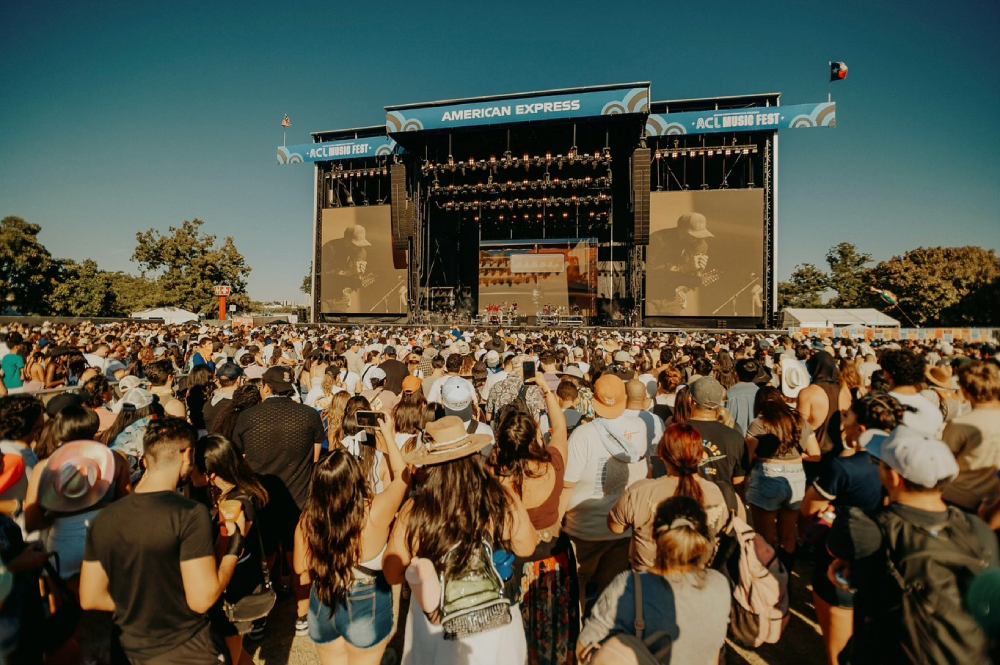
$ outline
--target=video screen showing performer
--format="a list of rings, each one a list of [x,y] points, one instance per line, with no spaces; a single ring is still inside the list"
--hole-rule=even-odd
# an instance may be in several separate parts
[[[322,218],[321,283],[321,309],[326,313],[364,314],[371,313],[404,313],[407,309],[407,270],[394,268],[392,252],[390,206],[368,206],[340,208],[324,210]]]
[[[763,232],[763,189],[697,191],[655,192],[651,194],[650,240],[646,264],[646,316],[762,316],[764,251]]]

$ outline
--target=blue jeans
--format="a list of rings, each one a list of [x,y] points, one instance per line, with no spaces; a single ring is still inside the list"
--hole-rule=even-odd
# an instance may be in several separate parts
[[[349,591],[346,599],[332,608],[322,603],[316,593],[315,583],[311,589],[308,618],[309,636],[315,644],[325,644],[342,637],[351,645],[360,648],[368,648],[380,643],[390,635],[393,627],[393,604],[391,588],[380,571],[377,577],[356,580]]]
[[[804,497],[806,482],[805,472],[800,461],[788,462],[790,463],[759,462],[753,467],[746,495],[747,502],[765,511],[790,510],[798,510]]]

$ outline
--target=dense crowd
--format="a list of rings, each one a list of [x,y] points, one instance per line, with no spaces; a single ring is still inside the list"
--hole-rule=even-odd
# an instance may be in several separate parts
[[[717,663],[725,659],[727,641],[748,649],[780,642],[789,617],[789,575],[808,576],[829,663],[982,663],[997,659],[1000,640],[1000,377],[997,348],[989,343],[864,341],[738,332],[723,334],[617,330],[529,330],[279,326],[251,329],[138,323],[0,326],[0,604],[0,663],[250,663],[254,641],[279,628],[267,619],[279,595],[295,597],[297,634],[310,637],[322,663],[486,664]]]

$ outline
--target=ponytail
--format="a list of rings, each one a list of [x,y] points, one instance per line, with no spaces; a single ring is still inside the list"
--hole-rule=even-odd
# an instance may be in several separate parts
[[[658,455],[679,478],[679,483],[674,495],[692,498],[700,504],[704,504],[704,494],[697,478],[700,463],[704,455],[702,435],[691,425],[675,423],[667,427],[658,447]]]

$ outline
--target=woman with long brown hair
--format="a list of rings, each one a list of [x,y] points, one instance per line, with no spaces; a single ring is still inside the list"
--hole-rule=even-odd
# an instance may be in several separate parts
[[[792,570],[796,548],[798,515],[806,487],[806,475],[802,461],[819,461],[820,450],[815,436],[804,419],[781,399],[778,389],[764,388],[758,392],[754,407],[755,418],[748,428],[746,443],[752,470],[745,498],[750,505],[755,529],[775,548],[786,569]]]
[[[700,475],[699,466],[704,456],[703,437],[692,425],[675,423],[667,427],[657,449],[658,456],[666,467],[667,475],[638,481],[626,489],[608,515],[608,526],[612,532],[621,534],[631,527],[630,562],[633,569],[642,570],[654,566],[656,546],[654,528],[657,506],[666,499],[677,496],[686,496],[696,501],[706,513],[709,532],[713,537],[725,526],[729,517],[729,509],[723,492],[718,485]]]
[[[344,448],[336,448],[316,467],[309,498],[295,532],[294,568],[302,584],[311,583],[307,629],[323,664],[375,665],[380,662],[393,626],[393,595],[383,570],[383,559],[393,520],[409,488],[409,474],[394,440],[393,427],[383,421],[377,434],[372,432],[376,447],[387,458],[391,481],[382,493],[375,493],[358,459]]]
[[[568,536],[560,532],[565,505],[560,505],[568,449],[566,417],[555,394],[544,381],[530,380],[543,394],[552,427],[547,447],[540,428],[530,415],[518,409],[502,410],[496,430],[496,441],[487,464],[504,486],[520,497],[540,541],[531,556],[518,558],[515,563],[521,575],[521,609],[530,662],[534,665],[555,665],[572,662],[577,634],[579,606],[575,577],[576,563]]]
[[[448,416],[427,424],[419,444],[406,454],[407,463],[420,467],[422,478],[415,492],[399,513],[386,552],[384,574],[391,585],[401,583],[408,566],[435,568],[446,586],[441,595],[447,597],[451,582],[474,572],[488,577],[497,575],[491,560],[491,550],[503,550],[516,556],[530,556],[537,546],[537,537],[527,512],[516,493],[506,488],[488,471],[480,451],[491,441],[487,435],[469,434],[459,417]],[[402,664],[434,663],[440,665],[475,663],[479,665],[524,664],[527,656],[522,619],[516,603],[504,610],[486,612],[485,620],[458,634],[449,635],[441,623],[449,609],[443,605],[431,611],[421,611],[420,603],[412,602],[407,616]],[[503,605],[503,599],[495,598],[494,610]]]
[[[732,595],[728,581],[722,573],[708,568],[716,546],[707,526],[705,513],[696,500],[685,496],[674,496],[663,501],[656,509],[652,528],[654,551],[652,562],[644,571],[624,571],[610,583],[596,602],[581,632],[578,647],[579,662],[586,663],[608,638],[616,634],[635,634],[638,606],[644,618],[644,636],[664,633],[663,639],[653,642],[650,649],[660,662],[708,665],[717,665],[729,623]],[[603,662],[614,662],[607,657]]]
[[[371,411],[370,403],[364,396],[356,395],[347,400],[339,427],[329,433],[330,449],[340,447],[347,450],[358,459],[373,491],[378,495],[388,486],[390,473],[387,467],[384,453],[376,448],[370,440],[374,434],[360,423],[357,414],[362,411]],[[391,442],[395,443],[395,433]]]

